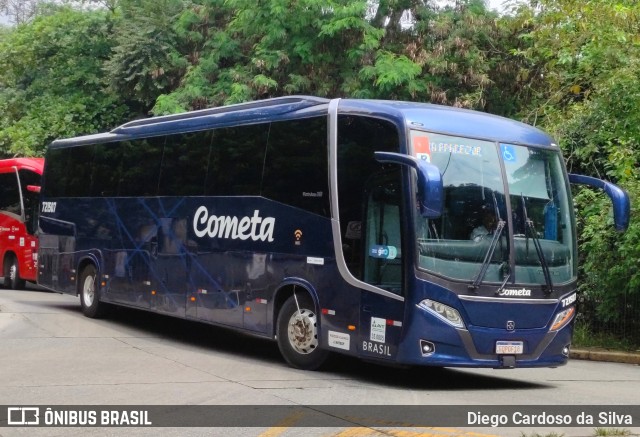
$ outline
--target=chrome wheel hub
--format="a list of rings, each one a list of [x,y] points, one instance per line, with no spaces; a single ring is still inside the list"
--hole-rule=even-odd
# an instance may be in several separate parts
[[[85,278],[83,286],[83,299],[86,306],[88,307],[92,305],[95,297],[95,289],[93,277],[89,276]]]
[[[301,354],[308,354],[314,351],[318,347],[317,324],[317,317],[312,311],[305,309],[300,309],[291,316],[288,327],[288,338],[291,345],[295,350],[297,352]]]

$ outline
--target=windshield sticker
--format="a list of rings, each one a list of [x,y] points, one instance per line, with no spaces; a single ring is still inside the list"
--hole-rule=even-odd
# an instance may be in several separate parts
[[[414,153],[416,158],[423,160],[429,163],[431,163],[430,145],[429,138],[425,136],[417,136],[413,138]]]
[[[369,255],[374,258],[391,259],[395,259],[398,254],[397,248],[395,246],[391,246],[373,245],[369,251]]]
[[[500,146],[501,150],[501,154],[505,162],[515,162],[516,160],[516,152],[514,147],[509,145],[501,144]]]
[[[382,343],[384,343],[386,339],[386,319],[374,317],[372,316],[370,326],[370,340]]]
[[[362,226],[362,222],[360,221],[350,221],[347,226],[345,237],[347,239],[357,240],[361,239],[362,229],[361,231]]]
[[[469,156],[482,157],[482,146],[476,145],[471,145],[461,144],[442,142],[432,143],[430,148],[431,152],[443,152],[447,153],[465,155]]]

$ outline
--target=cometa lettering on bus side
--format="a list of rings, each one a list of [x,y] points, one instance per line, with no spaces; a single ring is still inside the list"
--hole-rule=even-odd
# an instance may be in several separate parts
[[[274,241],[273,234],[275,223],[275,218],[271,217],[261,218],[259,210],[255,210],[252,217],[246,216],[241,218],[228,216],[221,216],[211,215],[205,206],[200,206],[196,211],[193,222],[193,226],[194,232],[197,237],[203,237],[208,235],[211,238],[238,239],[242,240],[265,241],[270,242]]]

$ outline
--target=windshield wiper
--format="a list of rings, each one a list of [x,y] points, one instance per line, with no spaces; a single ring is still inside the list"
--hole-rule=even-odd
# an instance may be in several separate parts
[[[545,294],[551,294],[553,291],[553,285],[549,269],[543,252],[541,246],[533,221],[528,216],[524,196],[521,194],[522,207],[523,211],[523,217],[525,221],[525,237],[527,234],[527,229],[531,235],[537,255],[539,259],[545,280],[546,285]],[[528,239],[526,240],[527,248],[528,253]]]
[[[494,294],[499,295],[502,291],[511,277],[511,270],[508,263],[504,262],[503,262],[499,269],[499,270],[502,274],[504,277],[504,279],[502,283],[498,289]],[[505,275],[505,271],[506,269],[506,273]]]
[[[506,223],[503,219],[499,219],[496,226],[493,236],[488,249],[485,255],[480,271],[473,282],[468,288],[473,290],[477,289],[482,282],[486,274],[492,258],[496,247]]]
[[[478,274],[472,283],[468,288],[474,290],[476,290],[483,281],[488,269],[492,258],[503,230],[506,224],[506,221],[502,220],[496,199],[495,192],[492,192],[493,203],[495,215],[497,222],[495,230],[493,232],[493,237],[488,248],[481,266],[481,268]],[[503,287],[511,275],[510,272],[501,287]]]

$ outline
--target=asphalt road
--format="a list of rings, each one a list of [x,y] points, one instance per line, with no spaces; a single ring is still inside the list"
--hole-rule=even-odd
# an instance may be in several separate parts
[[[335,356],[319,371],[309,372],[292,369],[281,358],[275,343],[210,326],[122,308],[113,311],[108,318],[96,320],[82,316],[77,298],[34,289],[24,291],[0,290],[0,406],[117,405],[236,405],[247,418],[246,425],[230,428],[50,428],[8,427],[0,422],[0,436],[30,435],[202,435],[297,436],[450,436],[465,435],[473,437],[494,436],[538,437],[552,434],[568,436],[595,436],[597,427],[640,434],[640,367],[636,365],[573,360],[566,366],[555,369],[476,370],[415,368],[397,369],[366,363],[347,357]],[[348,424],[344,426],[303,428],[297,426],[294,413],[275,424],[256,423],[251,406],[298,406],[321,405],[419,406],[456,405],[479,406],[506,405],[516,409],[532,405],[559,405],[572,414],[576,406],[599,405],[615,412],[617,406],[634,406],[633,426],[622,424],[582,427],[562,426],[550,427],[524,426],[495,428],[488,426],[422,426],[400,426],[396,423]],[[225,412],[213,409],[210,414]]]

